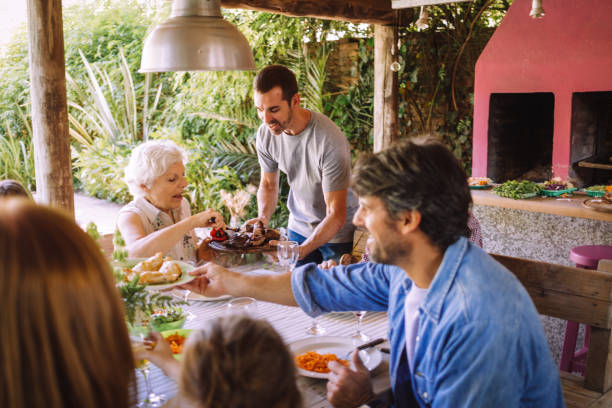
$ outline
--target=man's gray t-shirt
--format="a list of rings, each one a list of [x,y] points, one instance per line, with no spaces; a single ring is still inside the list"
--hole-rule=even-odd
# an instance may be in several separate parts
[[[266,125],[262,124],[258,130],[256,146],[261,169],[265,172],[275,172],[279,169],[286,173],[290,189],[287,205],[290,211],[288,228],[307,238],[327,214],[324,193],[347,189],[347,213],[345,226],[328,242],[333,243],[352,242],[354,229],[352,218],[358,206],[356,197],[349,188],[350,180],[350,149],[348,141],[340,129],[327,117],[319,113],[311,111],[311,118],[304,130],[295,136],[284,133],[277,135],[272,134]]]

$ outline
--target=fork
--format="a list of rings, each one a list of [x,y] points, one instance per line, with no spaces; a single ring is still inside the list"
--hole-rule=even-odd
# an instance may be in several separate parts
[[[359,351],[367,349],[377,345],[386,341],[386,339],[384,338],[378,338],[376,339],[371,341],[363,344],[346,352],[346,353],[339,357],[340,360],[348,360],[354,350],[358,350]]]

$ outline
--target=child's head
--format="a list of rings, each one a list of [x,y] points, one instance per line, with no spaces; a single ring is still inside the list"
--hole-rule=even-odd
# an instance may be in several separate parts
[[[22,184],[15,180],[8,179],[6,180],[0,180],[0,197],[18,196],[22,196],[26,198],[30,198],[30,195]]]
[[[185,348],[182,371],[179,385],[182,397],[195,406],[206,408],[221,407],[244,408],[298,408],[302,406],[301,396],[296,384],[296,372],[293,359],[280,336],[268,322],[243,316],[233,316],[210,320],[202,330],[192,333]]]

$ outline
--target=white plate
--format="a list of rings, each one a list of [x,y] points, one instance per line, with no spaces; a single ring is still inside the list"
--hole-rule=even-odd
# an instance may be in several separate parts
[[[315,351],[321,354],[332,353],[341,356],[364,342],[353,344],[353,339],[346,337],[324,336],[315,336],[296,341],[290,344],[289,348],[292,354],[296,357],[309,351]],[[380,351],[372,347],[366,350],[360,351],[360,356],[365,366],[371,371],[377,367],[381,363],[382,357]],[[306,377],[328,379],[329,373],[321,373],[305,370],[297,367],[298,374]]]
[[[229,299],[233,296],[229,295],[222,295],[218,297],[209,297],[190,291],[189,295],[186,300],[203,301],[217,301]],[[171,293],[174,297],[179,298],[177,299],[185,300],[185,295],[184,290],[174,289]]]
[[[175,281],[170,283],[154,284],[144,284],[148,289],[157,290],[163,290],[187,283],[195,279],[195,276],[189,275],[189,272],[195,269],[195,267],[187,263],[180,261],[174,261],[180,266],[182,273],[181,277]],[[138,263],[148,258],[129,258],[119,264],[122,267],[132,268]]]

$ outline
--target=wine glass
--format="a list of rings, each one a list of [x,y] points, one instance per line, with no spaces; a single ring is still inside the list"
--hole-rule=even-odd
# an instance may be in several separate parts
[[[277,246],[277,255],[279,264],[288,272],[292,270],[295,266],[298,260],[299,256],[299,244],[294,241],[278,241]]]
[[[166,400],[166,396],[162,394],[158,394],[153,391],[150,379],[150,373],[149,362],[146,360],[141,360],[136,362],[137,368],[142,374],[145,386],[145,398],[137,404],[137,408],[153,408],[162,407]],[[134,325],[130,327],[130,340],[133,352],[136,353],[152,347],[149,341],[145,338],[151,330],[150,322],[145,323],[142,319],[137,319]]]
[[[351,338],[355,341],[366,341],[370,340],[370,337],[362,331],[362,321],[367,312],[365,311],[353,311],[354,316],[357,318],[357,326],[356,330],[351,336]]]
[[[318,323],[318,316],[311,319],[311,326],[306,330],[306,334],[311,335],[321,335],[326,333],[326,329]]]

